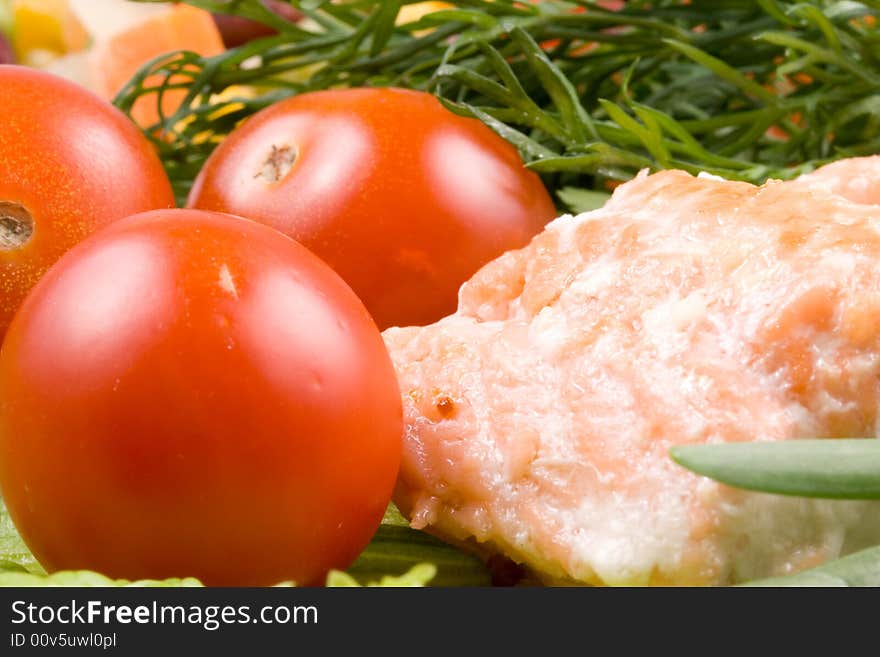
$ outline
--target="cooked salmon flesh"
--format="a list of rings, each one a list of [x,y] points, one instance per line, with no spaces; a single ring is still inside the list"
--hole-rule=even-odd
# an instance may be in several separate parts
[[[735,490],[684,470],[668,457],[670,446],[688,444],[846,437],[877,438],[880,403],[880,204],[880,159],[843,160],[793,182],[772,181],[760,186],[674,171],[640,175],[618,188],[602,210],[556,219],[526,247],[493,260],[460,289],[458,312],[430,326],[388,329],[384,335],[398,371],[406,417],[405,454],[395,500],[413,526],[521,563],[544,582],[620,585],[717,585],[794,572],[880,541],[880,503],[802,499]]]

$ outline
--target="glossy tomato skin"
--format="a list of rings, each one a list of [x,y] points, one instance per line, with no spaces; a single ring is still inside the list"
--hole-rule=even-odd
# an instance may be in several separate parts
[[[428,324],[455,310],[458,289],[476,270],[505,251],[524,246],[556,212],[541,179],[525,168],[515,149],[479,121],[451,114],[431,94],[390,88],[333,90],[309,93],[273,105],[245,122],[213,153],[197,179],[187,204],[192,207],[235,213],[266,223],[301,242],[331,265],[357,292],[380,326]]]
[[[99,228],[115,220],[143,211],[174,207],[175,201],[169,181],[153,148],[136,127],[119,111],[79,86],[50,74],[20,66],[0,66],[0,86],[3,96],[0,106],[0,220],[7,225],[24,211],[31,217],[30,236],[22,245],[9,245],[4,239],[0,252],[0,337],[5,330],[22,299],[43,273],[68,249]]]
[[[333,271],[300,245],[271,229],[247,220],[214,213],[175,210],[147,213],[117,222],[74,248],[47,273],[24,302],[0,351],[0,488],[13,520],[27,544],[47,570],[90,569],[126,579],[195,576],[210,585],[270,585],[283,581],[317,584],[330,567],[345,568],[368,542],[380,522],[396,478],[402,443],[401,403],[395,374],[380,334],[360,301]]]

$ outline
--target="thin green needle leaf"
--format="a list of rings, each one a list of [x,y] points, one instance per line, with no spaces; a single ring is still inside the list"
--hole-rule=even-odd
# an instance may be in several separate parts
[[[516,28],[510,33],[513,39],[527,57],[529,64],[561,115],[562,121],[575,144],[582,143],[588,138],[595,140],[598,136],[591,118],[580,103],[576,89],[569,79],[554,65],[541,47],[522,28]]]
[[[489,127],[515,146],[530,159],[537,159],[538,161],[556,156],[553,152],[528,137],[522,133],[508,126],[477,107],[465,104],[457,105],[444,100],[443,104],[448,108],[461,114],[472,116],[481,120]]]
[[[777,45],[784,46],[793,50],[802,52],[810,56],[816,61],[834,64],[873,85],[880,85],[880,75],[875,74],[861,63],[846,56],[842,53],[818,46],[804,39],[786,33],[776,32],[766,32],[755,37],[756,39]]]
[[[565,131],[553,117],[534,104],[518,85],[510,89],[487,77],[479,74],[463,66],[445,64],[439,67],[435,75],[437,79],[452,79],[464,84],[471,89],[505,107],[517,110],[519,114],[518,123],[542,130],[561,140],[565,139]],[[496,63],[498,59],[493,55],[489,62]],[[495,125],[489,125],[495,129]]]
[[[444,64],[438,68],[435,74],[436,78],[452,78],[477,91],[487,98],[498,103],[510,103],[514,100],[511,91],[499,83],[466,67],[450,64]]]
[[[760,100],[769,105],[775,105],[779,99],[772,92],[768,91],[753,80],[748,78],[735,68],[726,63],[691,45],[671,39],[664,39],[664,43],[685,56],[713,72],[721,78],[740,88],[746,93]]]
[[[465,24],[471,24],[486,29],[491,29],[497,25],[497,20],[490,15],[477,11],[460,9],[458,10],[438,10],[425,15],[417,21],[412,23],[406,24],[406,28],[419,29],[424,29],[437,25],[441,25],[453,21],[459,22]]]
[[[626,150],[599,143],[587,145],[588,153],[584,154],[544,158],[529,163],[528,167],[535,171],[544,173],[567,172],[587,172],[596,173],[608,169],[619,167],[625,167],[637,170],[644,168],[650,168],[652,164],[649,159]]]
[[[765,11],[781,23],[792,25],[796,22],[788,16],[784,10],[780,7],[780,3],[776,2],[776,0],[757,0],[757,2],[762,8]]]
[[[375,56],[382,52],[389,41],[395,28],[395,23],[399,12],[403,3],[402,0],[386,0],[377,11],[376,25],[373,33],[373,37],[370,52],[370,56]]]
[[[717,166],[738,169],[747,168],[746,164],[735,159],[719,156],[704,149],[695,138],[676,121],[668,115],[655,109],[639,103],[632,103],[631,107],[634,113],[646,123],[650,118],[666,132],[681,142],[681,150],[688,155],[700,160]]]
[[[824,439],[820,440],[797,440],[763,443],[733,443],[713,445],[695,445],[674,447],[670,452],[672,458],[681,465],[697,473],[736,487],[778,494],[835,499],[880,499],[880,439]]]
[[[623,128],[639,138],[645,148],[664,169],[669,166],[670,155],[659,130],[655,123],[642,125],[615,104],[605,99],[600,99],[599,102],[610,118]]]
[[[515,105],[528,115],[539,116],[543,113],[541,108],[533,102],[506,60],[496,49],[481,43],[480,48],[497,76],[506,89],[511,100],[510,104]]]
[[[792,8],[792,14],[802,16],[817,26],[823,34],[830,48],[838,53],[842,53],[841,43],[834,25],[822,12],[818,7],[803,4],[799,4]]]
[[[828,124],[827,129],[830,133],[836,131],[842,126],[856,118],[862,116],[880,117],[880,95],[872,95],[852,104],[833,117]]]

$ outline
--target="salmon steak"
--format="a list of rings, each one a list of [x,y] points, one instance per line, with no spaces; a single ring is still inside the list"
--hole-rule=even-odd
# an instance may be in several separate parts
[[[641,175],[617,188],[603,209],[556,219],[525,248],[507,253],[484,267],[460,289],[458,312],[428,327],[390,328],[383,334],[399,375],[406,423],[404,455],[394,500],[413,526],[487,554],[500,554],[524,566],[547,584],[642,585],[720,585],[796,572],[880,541],[880,502],[804,499],[737,490],[689,472],[669,459],[673,445],[843,437],[877,439],[880,401],[880,209],[880,157],[841,161],[791,182],[771,181],[761,186],[675,171]]]

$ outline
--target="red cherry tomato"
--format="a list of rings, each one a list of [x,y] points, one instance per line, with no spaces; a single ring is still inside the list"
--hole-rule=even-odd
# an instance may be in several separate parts
[[[360,301],[336,274],[299,244],[266,227],[237,217],[197,211],[173,210],[147,213],[120,221],[73,248],[38,283],[16,316],[0,352],[0,487],[12,518],[28,546],[47,570],[88,569],[127,579],[194,576],[211,585],[269,585],[290,579],[302,584],[319,583],[329,568],[345,568],[371,540],[390,498],[401,454],[402,410],[395,374],[380,334]]]
[[[58,77],[24,67],[0,66],[0,225],[0,338],[18,306],[39,277],[68,249],[99,228],[115,220],[143,211],[173,207],[175,202],[170,183],[152,146],[122,113],[79,86]]]
[[[281,102],[253,116],[216,149],[197,179],[188,202],[191,207],[235,213],[268,224],[297,240],[321,257],[351,285],[381,327],[430,323],[455,310],[458,288],[481,266],[507,250],[523,246],[555,213],[553,203],[538,177],[525,168],[515,149],[478,120],[463,118],[448,111],[431,94],[395,89],[349,89],[309,93]]]

